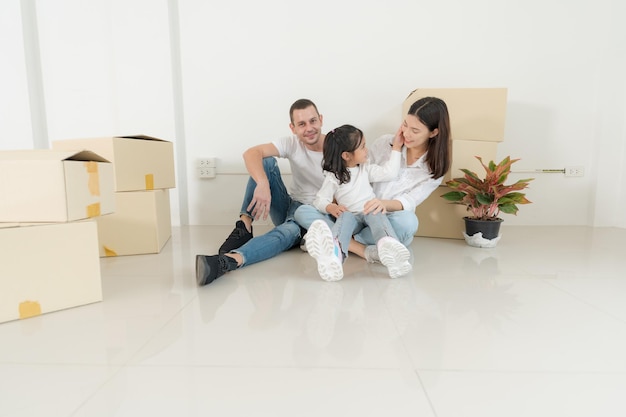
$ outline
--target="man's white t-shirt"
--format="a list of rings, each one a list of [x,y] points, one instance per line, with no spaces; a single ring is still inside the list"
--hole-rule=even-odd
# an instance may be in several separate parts
[[[300,141],[296,135],[284,137],[272,142],[277,149],[281,158],[285,158],[289,160],[292,176],[292,182],[289,188],[289,194],[295,200],[305,204],[312,204],[315,197],[323,182],[324,178],[322,167],[323,152],[311,151]]]

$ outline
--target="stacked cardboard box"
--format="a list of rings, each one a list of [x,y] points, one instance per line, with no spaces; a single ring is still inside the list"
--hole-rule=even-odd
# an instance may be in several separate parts
[[[113,189],[113,166],[106,159],[90,151],[23,150],[25,151],[0,151],[0,251],[2,258],[0,265],[0,322],[30,317],[45,313],[101,301],[102,295],[97,234],[95,219],[113,212],[115,204]]]
[[[440,98],[446,102],[450,116],[452,140],[451,147],[452,165],[441,186],[431,194],[428,199],[415,209],[420,224],[415,236],[463,239],[464,224],[463,217],[467,215],[465,207],[449,203],[440,196],[451,190],[444,183],[451,178],[462,176],[461,168],[467,168],[481,175],[484,170],[475,156],[481,156],[484,162],[497,159],[497,145],[504,140],[506,114],[507,88],[441,88],[439,89],[417,89],[410,93],[403,104],[403,118],[407,113],[410,105],[420,98],[429,96]]]
[[[175,188],[175,176],[173,146],[171,142],[144,135],[61,140],[52,142],[53,149],[72,149],[83,148],[98,153],[112,162],[115,180],[115,214],[97,218],[99,246],[100,257],[159,253],[171,236],[171,220],[169,194],[169,188]]]

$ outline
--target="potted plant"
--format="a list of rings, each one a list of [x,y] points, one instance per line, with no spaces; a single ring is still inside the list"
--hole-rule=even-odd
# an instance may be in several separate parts
[[[467,243],[473,246],[486,247],[493,247],[499,239],[499,233],[500,225],[503,220],[499,217],[500,213],[517,214],[518,210],[517,205],[531,203],[520,190],[525,189],[534,178],[522,179],[510,185],[505,184],[512,164],[520,159],[512,159],[508,156],[496,165],[492,160],[488,165],[484,164],[481,157],[475,156],[485,169],[485,175],[483,180],[475,173],[467,169],[461,169],[465,176],[447,181],[446,185],[453,190],[440,196],[452,203],[466,206],[471,215],[464,217],[466,229],[465,238]]]

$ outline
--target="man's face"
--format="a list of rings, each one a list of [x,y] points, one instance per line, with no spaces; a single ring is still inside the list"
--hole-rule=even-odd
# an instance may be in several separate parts
[[[289,124],[292,131],[305,145],[309,145],[311,146],[317,144],[320,139],[322,125],[323,120],[322,116],[317,113],[314,106],[310,106],[304,109],[297,109],[293,111],[292,117],[293,122]]]

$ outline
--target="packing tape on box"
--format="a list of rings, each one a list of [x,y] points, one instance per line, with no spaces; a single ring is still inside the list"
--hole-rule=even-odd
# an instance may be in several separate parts
[[[103,246],[104,252],[107,257],[113,256],[117,256],[117,253],[113,250],[110,248],[106,246]]]
[[[33,301],[24,301],[19,304],[19,318],[24,319],[36,316],[41,315],[42,311],[39,302]]]
[[[152,174],[146,174],[145,177],[145,184],[146,190],[154,190],[154,175]]]
[[[88,161],[84,163],[85,167],[88,174],[88,185],[89,191],[92,195],[96,196],[100,196],[100,189],[99,187],[100,183],[99,178],[98,163],[94,161]]]
[[[87,210],[86,214],[88,218],[96,217],[101,215],[101,207],[100,203],[94,203],[87,206]]]

